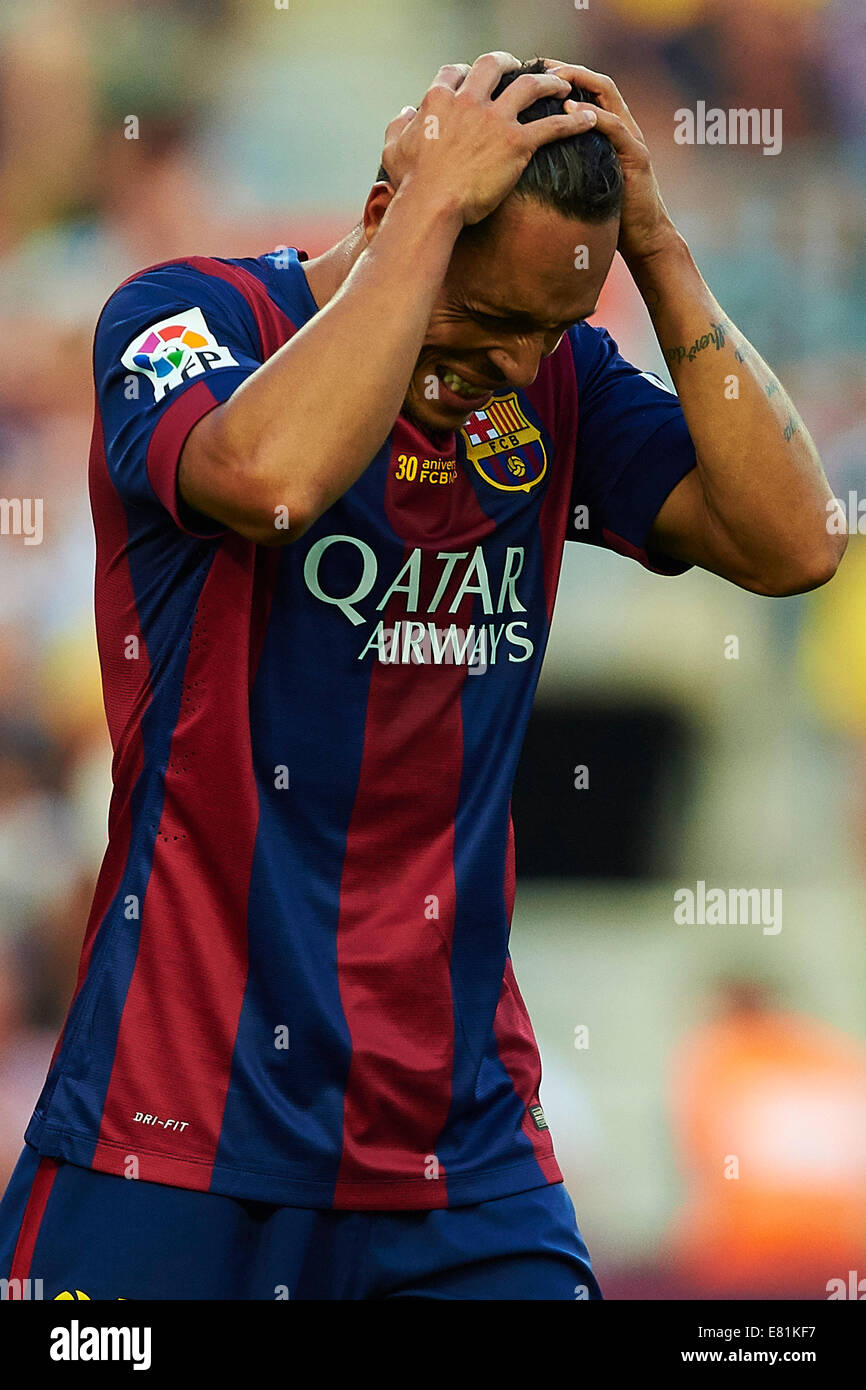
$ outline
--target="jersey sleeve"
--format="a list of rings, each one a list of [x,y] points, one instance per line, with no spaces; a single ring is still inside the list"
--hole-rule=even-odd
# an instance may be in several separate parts
[[[621,356],[615,342],[605,330],[584,323],[569,331],[578,389],[578,430],[568,539],[606,547],[635,559],[654,572],[671,575],[685,573],[691,566],[649,550],[649,534],[658,513],[671,491],[696,464],[695,451],[678,398],[658,378],[635,367]]]
[[[177,471],[183,445],[197,421],[232,395],[239,385],[261,365],[263,359],[254,317],[241,292],[222,279],[181,262],[151,269],[119,288],[109,299],[100,316],[94,343],[94,370],[97,412],[101,420],[106,465],[113,485],[125,505],[157,511],[189,535],[215,539],[226,531],[219,523],[188,506],[178,494]]]

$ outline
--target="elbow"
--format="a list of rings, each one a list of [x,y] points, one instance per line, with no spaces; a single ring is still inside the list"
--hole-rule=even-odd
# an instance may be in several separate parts
[[[249,486],[246,493],[243,516],[234,528],[248,540],[265,547],[277,548],[289,545],[300,539],[314,523],[320,514],[319,509],[308,500],[294,495],[287,495],[286,489],[276,490],[265,485]]]
[[[785,566],[768,581],[760,586],[759,592],[775,597],[787,597],[809,592],[823,586],[834,577],[847,547],[847,534],[824,536],[820,544],[811,550],[789,558]]]
[[[304,535],[335,499],[311,479],[309,458],[302,467],[284,456],[275,459],[271,456],[257,457],[253,455],[243,469],[242,487],[247,515],[245,529],[241,532],[257,544],[268,547],[280,547],[292,544]]]
[[[272,451],[251,447],[247,439],[238,438],[223,405],[206,415],[192,430],[182,450],[178,471],[178,492],[190,506],[259,546],[277,547],[293,543],[308,530],[328,504],[326,499],[317,497],[309,483],[301,483],[305,473],[284,457],[274,458]]]
[[[826,537],[829,544],[825,544],[820,556],[813,569],[812,579],[808,586],[809,589],[821,587],[834,577],[839,567],[848,545],[848,537],[847,532],[840,535]]]
[[[275,548],[295,543],[312,526],[324,509],[323,501],[308,487],[303,487],[297,480],[297,470],[284,458],[277,460],[247,454],[242,464],[235,455],[230,465],[232,501],[235,514],[233,528],[254,544]]]

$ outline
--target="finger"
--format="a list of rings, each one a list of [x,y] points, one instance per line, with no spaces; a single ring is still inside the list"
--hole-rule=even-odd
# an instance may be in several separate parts
[[[385,141],[386,145],[397,139],[417,113],[416,108],[407,105],[388,125],[385,132]]]
[[[516,118],[519,113],[535,101],[547,97],[559,97],[563,99],[569,96],[571,85],[566,79],[553,74],[525,74],[515,79],[496,100],[495,106],[505,114]]]
[[[454,91],[458,90],[471,70],[469,64],[463,63],[445,65],[439,69],[430,86],[442,86]]]
[[[545,64],[549,69],[566,78],[574,84],[591,92],[597,97],[602,108],[612,112],[620,117],[638,139],[642,140],[643,136],[627,105],[613,80],[607,75],[598,73],[582,65],[558,63],[554,60],[545,60]]]
[[[500,50],[480,56],[473,64],[462,85],[462,90],[469,92],[479,98],[489,98],[501,78],[505,73],[517,70],[521,67],[521,62],[513,55]]]
[[[619,115],[621,109],[626,109],[625,103],[614,82],[609,76],[594,71],[583,65],[561,63],[554,60],[545,60],[545,65],[548,70],[571,76],[570,80],[590,91],[601,99],[606,109],[616,110]]]
[[[609,138],[621,160],[625,159],[632,163],[650,165],[649,154],[644,142],[635,136],[624,120],[615,113],[583,103],[569,101],[565,103],[566,110],[578,115],[582,111],[592,111],[595,116],[595,127]]]
[[[582,105],[578,110],[568,110],[562,115],[554,115],[530,122],[521,127],[528,146],[532,151],[547,143],[586,132],[595,126],[600,113],[597,108]]]
[[[384,146],[379,165],[385,170],[388,183],[393,187],[397,186],[390,168],[390,157],[393,152],[394,148],[403,132],[417,114],[416,107],[407,106],[386,126]]]

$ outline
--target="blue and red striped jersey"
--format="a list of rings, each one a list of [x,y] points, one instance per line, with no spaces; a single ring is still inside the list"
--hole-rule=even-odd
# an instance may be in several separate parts
[[[515,880],[510,791],[549,630],[565,539],[612,547],[666,574],[686,568],[647,553],[648,530],[665,498],[696,461],[677,397],[624,360],[606,332],[582,323],[566,335],[527,391],[500,393],[456,434],[433,441],[403,414],[359,480],[293,545],[261,547],[188,508],[177,491],[178,456],[193,425],[228,396],[317,312],[297,249],[251,259],[192,258],[149,269],[115,291],[99,319],[94,350],[96,401],[89,479],[97,547],[95,606],[105,704],[113,749],[109,839],[86,932],[76,992],[26,1138],[42,1153],[115,1174],[273,1203],[347,1209],[430,1208],[467,1204],[562,1180],[539,1099],[540,1057],[508,953]],[[315,422],[297,419],[298,441],[314,434]]]

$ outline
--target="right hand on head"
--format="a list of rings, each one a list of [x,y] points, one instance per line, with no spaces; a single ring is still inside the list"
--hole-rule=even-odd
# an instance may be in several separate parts
[[[541,97],[569,98],[571,84],[554,73],[522,74],[494,101],[490,97],[503,75],[520,67],[518,59],[501,51],[480,56],[473,65],[459,64],[442,66],[418,109],[407,107],[387,126],[382,161],[395,190],[406,180],[418,185],[430,199],[439,199],[459,212],[465,225],[476,223],[493,211],[513,189],[535,150],[545,143],[588,130],[594,122],[593,114],[585,110],[554,115],[521,125],[517,114]]]

